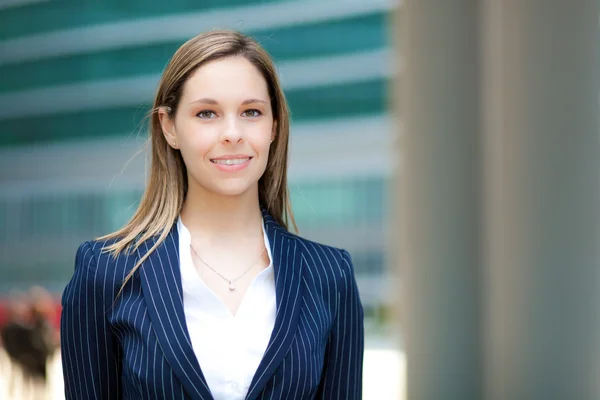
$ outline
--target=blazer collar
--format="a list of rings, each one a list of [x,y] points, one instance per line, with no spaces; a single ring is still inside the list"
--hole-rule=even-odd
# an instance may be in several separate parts
[[[143,295],[147,304],[149,316],[160,347],[173,371],[190,397],[196,400],[209,400],[213,398],[192,346],[184,314],[182,285],[179,264],[179,244],[177,227],[174,223],[167,237],[150,255],[144,262],[140,268],[140,275]],[[157,238],[155,238],[147,241],[138,249],[141,257],[152,248]]]
[[[263,208],[263,218],[265,225],[265,229],[269,242],[273,259],[277,303],[275,324],[267,348],[251,382],[246,398],[248,400],[257,398],[280,365],[291,345],[296,330],[302,302],[302,287],[301,283],[302,269],[302,259],[300,249],[295,239],[281,226],[275,220],[267,211]]]
[[[176,223],[174,223],[165,241],[156,248],[140,268],[143,295],[146,301],[153,329],[166,359],[188,394],[194,399],[208,400],[213,398],[193,349],[184,313],[182,285],[179,264],[179,241]],[[302,293],[301,277],[302,273],[302,260],[300,248],[293,237],[264,209],[262,209],[263,218],[273,260],[277,304],[275,325],[266,350],[250,385],[246,399],[254,399],[258,397],[280,364],[291,345],[298,322]],[[156,238],[149,240],[138,249],[139,257],[143,256],[154,245]]]

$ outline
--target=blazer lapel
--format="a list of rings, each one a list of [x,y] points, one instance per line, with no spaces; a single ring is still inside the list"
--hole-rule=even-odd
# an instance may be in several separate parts
[[[179,261],[179,243],[176,223],[173,225],[170,232],[165,241],[159,245],[144,262],[140,269],[143,295],[147,304],[149,315],[152,322],[152,326],[162,350],[173,371],[191,398],[206,400],[213,398],[192,347],[186,322],[183,305],[183,297]],[[150,239],[138,249],[140,258],[152,247],[156,239]]]
[[[267,236],[269,240],[273,262],[275,279],[277,308],[274,328],[268,346],[253,378],[246,399],[254,399],[258,397],[281,363],[291,345],[298,322],[300,307],[302,303],[302,260],[300,248],[292,237],[263,208],[263,217]]]

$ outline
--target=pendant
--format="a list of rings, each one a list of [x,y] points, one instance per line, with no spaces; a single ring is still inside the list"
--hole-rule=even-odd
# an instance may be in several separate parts
[[[233,282],[231,281],[229,281],[230,285],[229,283],[229,290],[231,291],[235,290],[235,286]]]

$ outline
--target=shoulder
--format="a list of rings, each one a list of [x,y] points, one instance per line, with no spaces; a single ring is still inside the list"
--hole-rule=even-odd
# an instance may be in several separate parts
[[[76,254],[76,261],[80,258],[92,264],[96,264],[97,268],[106,265],[119,266],[127,261],[128,258],[137,258],[137,252],[133,251],[123,250],[117,254],[112,251],[112,246],[118,242],[118,238],[113,238],[111,239],[100,239],[85,241],[79,245]]]
[[[110,251],[111,246],[118,240],[110,239],[108,240],[92,240],[81,243],[76,250],[74,274],[69,285],[77,284],[90,286],[99,289],[104,289],[115,286],[131,269],[135,263],[137,256],[136,252],[131,252],[124,251],[116,255]]]
[[[310,240],[291,233],[288,233],[296,242],[302,252],[305,264],[310,273],[318,273],[336,282],[344,281],[343,283],[354,279],[354,270],[351,256],[347,250],[328,245]]]
[[[363,311],[351,256],[347,250],[327,245],[303,238],[296,235],[290,234],[294,238],[302,253],[303,261],[303,276],[305,287],[311,294],[312,299],[320,298],[325,303],[333,307],[332,312],[336,313],[340,310],[353,310],[362,318]],[[335,300],[331,302],[331,293],[337,293]]]

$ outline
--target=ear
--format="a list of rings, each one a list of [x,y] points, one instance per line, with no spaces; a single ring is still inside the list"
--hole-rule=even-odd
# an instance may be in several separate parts
[[[170,112],[170,108],[166,107],[160,107],[158,111],[158,115],[164,137],[168,144],[174,149],[178,149],[177,139],[175,131],[174,118],[171,118]]]
[[[273,123],[273,125],[271,137],[271,142],[273,142],[275,140],[277,131],[277,127],[278,125],[276,120],[274,120]]]

